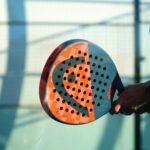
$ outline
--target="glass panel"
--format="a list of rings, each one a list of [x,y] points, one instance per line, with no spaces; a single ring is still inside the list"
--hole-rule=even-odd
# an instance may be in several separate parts
[[[141,20],[142,22],[146,22],[146,23],[150,24],[150,0],[149,3],[142,3],[141,8],[140,6],[141,12]]]
[[[144,57],[144,61],[143,59],[141,69],[142,77],[143,81],[144,79],[146,80],[150,80],[150,70],[148,69],[150,64],[150,54],[149,56],[150,50],[150,44],[148,44],[150,40],[149,25],[146,25],[142,24],[141,27],[141,49],[142,57]]]
[[[150,68],[149,70],[150,62],[150,46],[149,42],[150,40],[149,25],[147,24],[142,24],[141,27],[141,47],[142,57],[144,57],[144,59],[141,64],[141,71],[142,77],[142,81],[145,81],[150,80]],[[143,114],[141,120],[142,120],[141,125],[142,137],[142,149],[149,149],[150,146],[149,141],[150,132],[149,128],[150,124],[150,115],[148,114]]]
[[[14,150],[16,149],[20,149],[24,150],[29,149],[38,149],[36,150],[45,149],[49,149],[60,150],[58,149],[66,150],[70,150],[84,149],[88,150],[111,149],[120,150],[121,146],[126,147],[127,144],[129,149],[133,149],[133,116],[127,117],[127,118],[120,116],[109,116],[107,115],[96,121],[90,124],[78,126],[72,126],[61,124],[49,118],[44,112],[41,108],[33,108],[31,109],[27,108],[21,109],[0,109],[0,119],[3,119],[0,130],[1,134],[0,136],[1,148],[3,148],[2,146],[9,150],[10,149]],[[10,136],[9,140],[7,136]]]

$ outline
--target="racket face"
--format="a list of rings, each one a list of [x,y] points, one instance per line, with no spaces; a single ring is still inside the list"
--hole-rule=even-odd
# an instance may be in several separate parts
[[[105,114],[110,110],[112,104],[113,94],[112,90],[114,82],[116,79],[117,71],[115,66],[113,62],[106,52],[96,45],[88,41],[79,39],[74,40],[66,41],[55,49],[48,59],[43,70],[40,83],[40,98],[42,106],[49,116],[58,121],[69,124],[83,124],[91,122],[99,118]]]

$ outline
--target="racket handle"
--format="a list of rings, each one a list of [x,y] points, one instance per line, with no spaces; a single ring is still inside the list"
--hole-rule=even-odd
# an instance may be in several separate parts
[[[117,72],[116,78],[117,82],[116,80],[116,88],[119,92],[119,94],[123,92],[125,89],[125,88]]]
[[[119,94],[123,92],[124,90],[125,89],[123,84],[118,74],[119,73],[117,73],[112,83],[112,90],[111,97],[111,101],[113,101],[114,95],[116,91],[117,89],[119,93]]]

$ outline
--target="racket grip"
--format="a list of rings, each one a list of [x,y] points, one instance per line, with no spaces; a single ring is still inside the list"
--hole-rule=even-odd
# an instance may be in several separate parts
[[[116,81],[117,79],[116,83],[116,85],[117,83],[116,88],[119,92],[119,94],[123,92],[125,89],[125,88],[117,72],[116,79],[117,77]]]

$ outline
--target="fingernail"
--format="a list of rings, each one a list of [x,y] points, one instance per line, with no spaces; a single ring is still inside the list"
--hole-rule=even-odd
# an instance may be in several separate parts
[[[114,112],[119,112],[119,111],[121,107],[121,105],[117,104],[114,109],[116,111]]]

